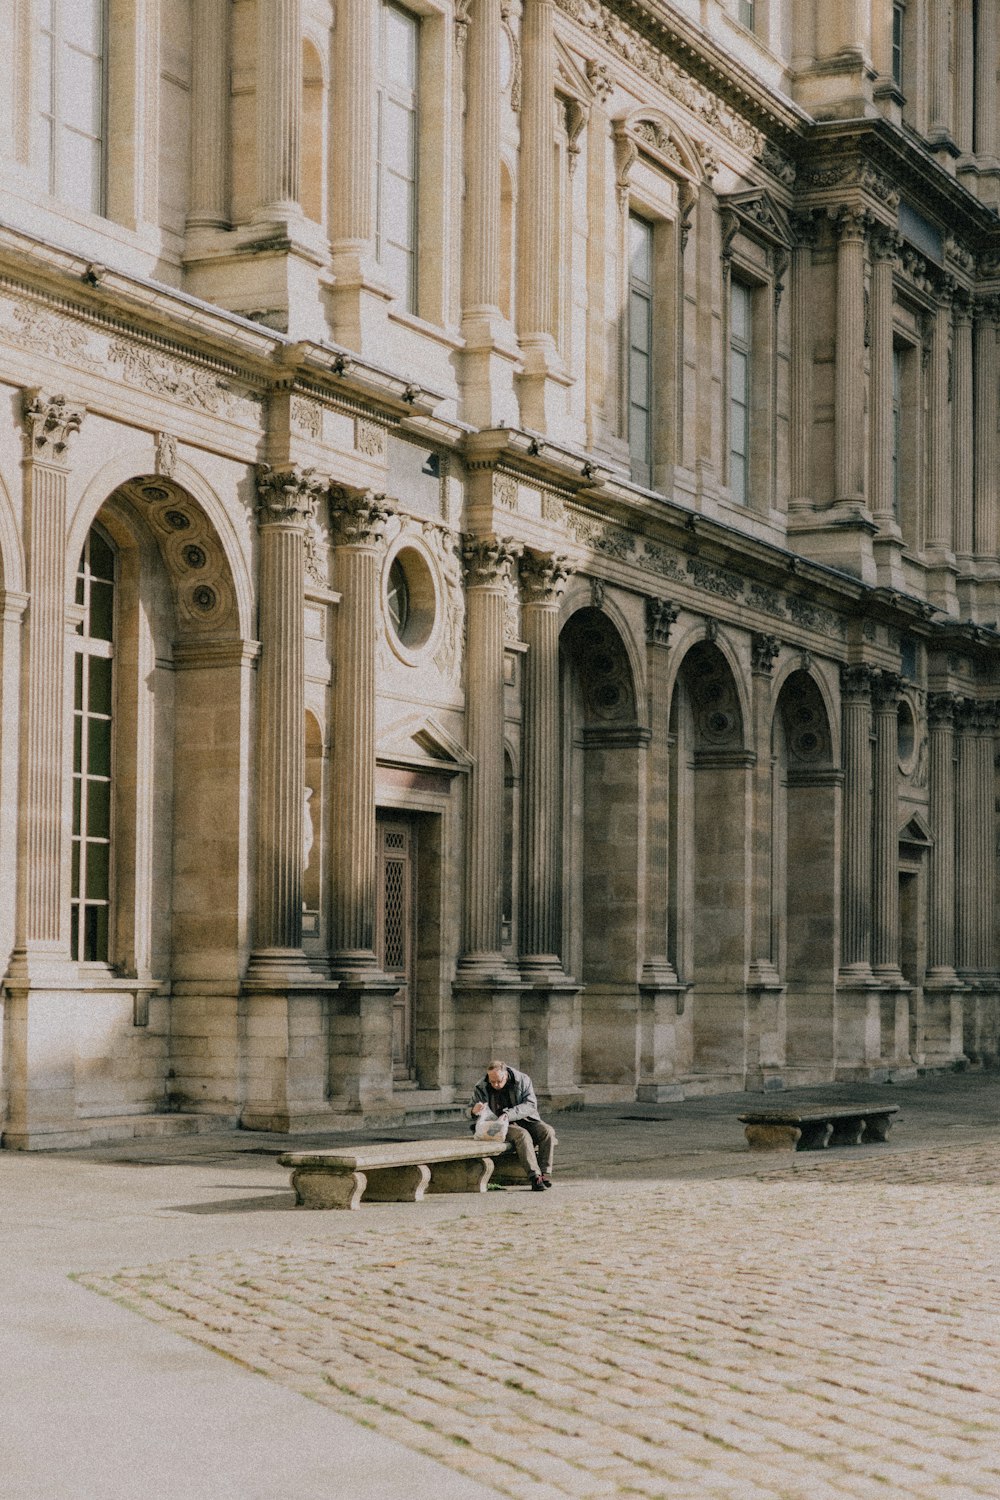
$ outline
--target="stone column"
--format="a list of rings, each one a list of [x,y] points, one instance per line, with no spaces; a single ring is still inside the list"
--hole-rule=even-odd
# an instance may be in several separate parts
[[[669,730],[669,635],[679,610],[671,601],[655,598],[646,598],[647,678],[651,711],[646,783],[646,947],[640,982],[638,1100],[653,1103],[682,1097],[683,1089],[677,1081],[679,1055],[681,1051],[678,1017],[683,1014],[687,987],[679,980],[668,950],[670,841],[670,763],[672,742]]]
[[[198,11],[196,39],[192,57],[191,128],[195,148],[191,152],[191,197],[187,220],[188,229],[225,228],[228,222],[228,178],[229,142],[228,135],[229,65],[228,35],[230,0],[204,0]]]
[[[957,882],[956,965],[961,974],[975,977],[980,969],[980,938],[979,915],[985,872],[981,865],[983,812],[980,781],[980,707],[974,700],[966,699],[961,702],[957,716],[958,738],[958,757],[956,810],[956,862]]]
[[[305,782],[305,653],[304,626],[305,534],[323,486],[311,473],[292,466],[275,469],[262,464],[257,475],[259,546],[258,626],[261,649],[257,679],[257,759],[254,807],[256,815],[256,874],[253,947],[247,978],[280,986],[309,968],[302,950],[303,794]]]
[[[378,970],[375,951],[377,904],[375,756],[376,650],[378,627],[378,590],[384,529],[391,510],[385,499],[370,492],[334,487],[330,493],[331,520],[334,532],[336,585],[341,595],[336,628],[330,807],[332,891],[331,930],[331,974],[340,981],[330,1025],[330,1095],[338,1107],[376,1118],[392,1112],[393,1075],[392,1006],[397,984]]]
[[[841,952],[841,976],[850,979],[871,979],[872,891],[872,720],[871,707],[872,669],[866,665],[843,668],[842,678],[844,785],[843,814],[843,925]]]
[[[864,504],[864,334],[865,318],[864,295],[864,255],[867,215],[859,209],[844,206],[837,214],[835,228],[838,236],[835,371],[835,501],[839,504]]]
[[[952,458],[952,428],[950,395],[951,373],[950,344],[952,287],[948,284],[941,294],[934,321],[929,367],[928,414],[929,430],[929,484],[926,550],[931,567],[928,578],[929,592],[933,602],[950,613],[957,613],[951,480]]]
[[[526,554],[521,563],[524,636],[528,649],[524,664],[524,763],[520,949],[522,971],[528,976],[561,974],[560,946],[561,890],[560,827],[561,822],[559,638],[559,603],[571,569],[567,559],[541,554]]]
[[[781,644],[776,637],[754,633],[751,640],[754,740],[752,823],[751,954],[747,982],[747,1032],[746,1049],[747,1087],[765,1087],[768,1079],[780,1077],[786,1058],[786,988],[777,969],[774,939],[774,760],[772,748],[772,671]]]
[[[375,257],[375,146],[374,129],[376,0],[341,0],[337,7],[336,45],[333,49],[333,73],[330,115],[329,192],[334,281],[330,294],[337,340],[353,350],[375,345],[371,340],[384,337],[384,317],[390,293],[380,282]]]
[[[466,184],[463,223],[463,321],[492,320],[499,314],[500,260],[501,66],[501,0],[475,0],[469,15],[468,37],[465,46],[465,92],[466,96],[465,159]]]
[[[302,0],[257,0],[257,72],[256,95],[257,146],[257,208],[254,216],[258,221],[275,222],[300,217],[300,130],[302,110]],[[194,151],[202,150],[202,142],[194,141]]]
[[[390,510],[383,496],[337,488],[331,490],[331,515],[335,529],[336,583],[342,597],[338,611],[331,779],[331,868],[333,872],[332,953],[336,972],[375,969],[376,867],[375,830],[375,655],[378,613],[378,583],[384,530]]]
[[[974,553],[973,470],[974,456],[972,303],[969,294],[961,291],[956,293],[954,305],[952,372],[952,482],[954,512],[953,530],[954,548],[960,568],[967,571],[972,565]]]
[[[69,440],[81,427],[85,409],[71,405],[66,397],[32,389],[23,393],[25,542],[29,601],[24,620],[21,681],[22,725],[19,788],[20,801],[16,927],[11,970],[28,979],[50,977],[69,957],[67,916],[68,896],[63,884],[66,751],[66,522]]]
[[[524,0],[521,25],[522,81],[517,228],[518,272],[516,321],[524,368],[519,380],[522,426],[545,433],[549,428],[552,414],[549,381],[558,361],[553,333],[553,279],[557,250],[554,215],[556,196],[553,117],[555,96],[555,51],[553,31],[554,0]]]
[[[898,748],[898,711],[900,679],[896,674],[882,671],[875,676],[873,683],[874,727],[875,735],[872,831],[874,844],[873,934],[872,955],[873,970],[876,976],[894,980],[901,979],[899,967]]]
[[[571,569],[564,557],[527,553],[521,563],[523,637],[529,648],[524,659],[520,961],[522,977],[529,987],[522,997],[521,1022],[522,1061],[535,1080],[539,1092],[554,1106],[565,1105],[579,1096],[582,1025],[579,987],[565,975],[559,953],[561,942],[561,740],[559,676],[559,602]]]
[[[953,125],[955,142],[961,154],[971,153],[973,149],[973,106],[976,66],[973,47],[974,36],[973,13],[973,0],[954,0],[954,67]],[[991,7],[979,5],[980,12]],[[992,88],[996,92],[995,73]],[[994,52],[994,68],[997,56]]]
[[[795,216],[791,271],[791,371],[790,494],[789,509],[791,513],[811,509],[813,501],[812,451],[814,327],[811,284],[812,258],[817,232],[816,218],[811,212]]]
[[[512,566],[522,550],[509,540],[492,536],[471,539],[464,550],[467,573],[467,705],[466,712],[467,746],[473,761],[467,804],[466,885],[462,971],[466,981],[474,975],[494,976],[505,967],[501,949],[503,851],[502,840],[504,784],[504,614]]]
[[[881,534],[899,534],[893,487],[893,276],[898,240],[894,232],[879,225],[871,235],[872,273],[871,300],[872,343],[871,360],[871,509]]]
[[[996,568],[1000,531],[997,520],[1000,491],[997,480],[998,452],[997,427],[1000,378],[997,338],[997,299],[989,298],[977,305],[974,329],[974,431],[975,453],[974,476],[974,543],[977,560],[982,566]]]
[[[929,882],[927,976],[938,980],[955,981],[955,882],[956,876],[955,853],[955,715],[959,700],[951,693],[930,694],[928,702],[929,748],[929,812],[933,843],[929,852]]]
[[[1000,15],[996,6],[986,3],[978,6],[976,44],[974,61],[976,75],[974,134],[974,148],[977,155],[995,158],[1000,150],[998,135],[997,84],[997,59],[1000,52]]]
[[[928,54],[929,138],[934,145],[946,145],[952,143],[952,127],[951,38],[951,0],[929,0],[927,42]]]
[[[606,448],[613,423],[614,400],[612,392],[610,411],[608,403],[608,337],[606,280],[608,248],[608,154],[609,130],[607,103],[613,88],[613,80],[606,65],[591,61],[587,66],[587,73],[594,90],[588,128],[587,171],[588,222],[592,228],[587,237],[587,330],[586,335],[587,447],[592,450],[598,444]]]

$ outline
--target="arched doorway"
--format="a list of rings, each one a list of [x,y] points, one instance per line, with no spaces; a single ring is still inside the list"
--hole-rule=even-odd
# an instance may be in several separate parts
[[[644,814],[644,756],[650,733],[638,722],[636,691],[626,649],[620,633],[608,615],[590,606],[571,616],[561,639],[564,737],[564,864],[563,957],[565,967],[583,983],[581,1079],[590,1099],[634,1097],[637,1074],[638,981],[642,961],[641,860],[644,852],[640,835]]]

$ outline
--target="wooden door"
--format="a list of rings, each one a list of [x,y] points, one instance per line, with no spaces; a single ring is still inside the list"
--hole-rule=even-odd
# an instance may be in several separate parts
[[[378,890],[377,925],[377,957],[382,970],[397,980],[399,987],[393,1001],[393,1074],[400,1080],[413,1078],[414,993],[416,832],[414,823],[406,818],[387,818],[377,820],[377,868]]]

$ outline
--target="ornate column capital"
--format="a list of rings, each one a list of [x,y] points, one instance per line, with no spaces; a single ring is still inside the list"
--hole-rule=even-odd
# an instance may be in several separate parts
[[[842,205],[832,212],[832,225],[834,233],[839,240],[864,240],[871,223],[871,215],[863,208],[852,205]]]
[[[869,230],[869,243],[871,256],[874,261],[896,261],[903,244],[902,238],[895,229],[878,221],[872,221]]]
[[[793,213],[790,218],[790,226],[793,237],[793,249],[814,249],[818,241],[821,219],[821,215],[815,210],[804,210]]]
[[[303,527],[315,512],[317,500],[327,487],[327,481],[316,476],[313,468],[302,469],[296,465],[273,467],[267,464],[259,464],[256,470],[256,479],[258,500],[257,519],[259,528],[275,525]]]
[[[952,302],[954,316],[956,323],[962,323],[971,324],[973,316],[974,306],[973,296],[970,290],[960,285],[956,284],[953,295]]]
[[[671,628],[678,616],[679,608],[669,600],[657,598],[647,597],[645,602],[647,643],[662,646],[668,645]]]
[[[463,544],[462,553],[468,587],[501,587],[510,580],[514,565],[521,556],[524,548],[509,537],[499,537],[492,535],[467,538]]]
[[[375,547],[383,540],[386,523],[394,511],[386,496],[372,491],[351,489],[345,486],[331,486],[329,493],[330,515],[336,546]]]
[[[958,694],[951,692],[930,693],[927,700],[927,710],[929,727],[933,729],[940,726],[949,727],[954,727],[956,716],[961,700]]]
[[[38,388],[24,390],[22,397],[22,412],[28,457],[37,461],[64,467],[67,461],[69,438],[80,430],[87,409],[70,405],[65,394],[51,395]]]
[[[902,679],[900,674],[886,670],[876,670],[872,676],[872,688],[873,706],[877,712],[888,713],[895,713],[898,703],[902,686]]]
[[[574,571],[573,563],[565,556],[526,551],[520,560],[520,579],[524,604],[557,605],[563,593],[568,579]]]
[[[871,701],[873,670],[868,664],[844,665],[841,669],[841,690],[843,701],[858,703]]]
[[[752,674],[756,676],[771,676],[774,662],[780,650],[781,642],[776,636],[754,633],[751,637],[751,656]]]

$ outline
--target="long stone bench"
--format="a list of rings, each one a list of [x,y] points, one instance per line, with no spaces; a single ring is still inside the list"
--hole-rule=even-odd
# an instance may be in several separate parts
[[[808,1105],[795,1109],[752,1110],[739,1116],[751,1150],[812,1150],[885,1141],[899,1106],[872,1103],[849,1106]]]
[[[427,1193],[485,1192],[494,1167],[494,1159],[508,1152],[508,1143],[477,1140],[438,1140],[369,1144],[333,1151],[288,1152],[279,1156],[279,1163],[292,1169],[291,1183],[298,1205],[313,1209],[358,1209],[363,1197],[366,1202],[417,1202]]]

